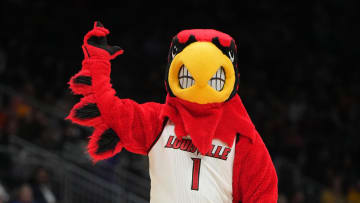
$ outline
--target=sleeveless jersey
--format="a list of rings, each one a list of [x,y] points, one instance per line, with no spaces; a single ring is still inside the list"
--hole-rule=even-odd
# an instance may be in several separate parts
[[[190,138],[181,140],[176,137],[174,130],[174,124],[170,121],[168,121],[161,134],[157,139],[149,152],[149,169],[151,181],[150,203],[155,203],[228,203],[232,203],[232,177],[235,147],[235,138],[231,149],[224,143],[219,140],[214,139],[212,143],[212,149],[204,155],[201,155],[192,143]]]

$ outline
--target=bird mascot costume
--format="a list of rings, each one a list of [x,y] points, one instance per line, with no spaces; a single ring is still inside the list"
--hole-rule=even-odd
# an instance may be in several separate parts
[[[148,156],[151,185],[150,202],[155,203],[240,203],[275,203],[277,199],[277,176],[271,159],[266,147],[248,115],[237,92],[239,77],[236,46],[234,40],[227,34],[211,29],[197,29],[180,31],[173,39],[169,51],[165,82],[167,93],[165,104],[151,102],[138,105],[134,100],[117,98],[110,82],[111,60],[124,52],[120,47],[109,45],[106,38],[110,31],[99,22],[95,22],[92,30],[85,35],[83,45],[84,58],[81,71],[71,78],[69,84],[73,93],[83,95],[79,103],[74,106],[67,118],[77,124],[95,128],[88,145],[88,151],[94,162],[109,158],[117,154],[124,148],[131,152]]]

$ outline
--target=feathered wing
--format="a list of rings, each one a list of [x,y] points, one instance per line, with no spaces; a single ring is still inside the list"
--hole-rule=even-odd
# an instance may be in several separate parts
[[[110,80],[111,64],[109,60],[120,54],[116,53],[111,55],[107,51],[88,44],[84,41],[83,49],[85,55],[80,72],[71,78],[69,82],[70,88],[74,94],[77,94],[85,96],[72,108],[67,118],[73,122],[80,125],[94,128],[94,131],[90,138],[88,146],[88,151],[93,160],[97,161],[109,158],[120,152],[123,147],[132,152],[146,155],[149,148],[161,130],[162,118],[158,117],[163,104],[149,102],[144,104],[139,104],[132,100],[128,99],[121,99],[115,96],[115,91],[112,87]],[[105,28],[101,27],[97,27],[95,22],[94,29],[87,34],[85,38],[89,38],[89,33],[98,36],[109,34],[109,31],[103,32]]]

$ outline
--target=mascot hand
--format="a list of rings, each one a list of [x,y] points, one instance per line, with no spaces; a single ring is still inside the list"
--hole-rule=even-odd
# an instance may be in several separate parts
[[[123,53],[123,49],[118,46],[112,46],[108,44],[106,36],[110,33],[108,29],[104,28],[104,26],[98,21],[96,21],[92,30],[87,33],[84,38],[83,46],[82,46],[85,57],[85,58],[100,59],[108,59],[110,60]]]

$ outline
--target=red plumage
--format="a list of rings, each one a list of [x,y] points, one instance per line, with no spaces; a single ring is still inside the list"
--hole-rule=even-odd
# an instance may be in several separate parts
[[[70,113],[66,119],[70,119],[73,122],[77,124],[89,127],[92,127],[97,126],[103,123],[102,118],[103,117],[99,116],[91,118],[80,118],[76,116],[76,111],[89,104],[96,104],[96,99],[95,101],[94,95],[89,95],[82,98],[81,98],[80,102],[75,105],[74,106],[71,110]]]
[[[201,104],[192,103],[175,97],[167,96],[166,104],[162,110],[161,115],[163,117],[169,117],[175,124],[175,130],[177,138],[182,138],[188,136],[189,134],[194,144],[199,150],[203,154],[209,151],[213,139],[219,139],[231,147],[236,134],[240,134],[251,139],[254,137],[255,129],[238,95],[237,95],[228,101],[223,103]]]
[[[96,47],[90,45],[85,41],[83,48],[85,53],[82,71],[72,78],[69,83],[74,93],[85,95],[74,107],[67,118],[78,124],[93,127],[95,132],[90,136],[88,151],[93,160],[97,161],[112,157],[124,147],[129,151],[140,154],[146,155],[163,129],[163,122],[167,118],[174,122],[176,135],[180,138],[190,134],[194,144],[202,153],[206,153],[211,145],[211,140],[216,138],[231,146],[235,136],[239,133],[235,148],[235,157],[233,165],[233,203],[243,202],[248,203],[275,203],[277,199],[277,176],[269,154],[260,136],[251,121],[238,95],[236,95],[228,101],[220,104],[213,104],[201,105],[181,100],[175,97],[168,96],[165,104],[151,103],[139,104],[129,99],[121,99],[115,96],[115,92],[110,83],[110,60],[123,51],[111,55]],[[181,44],[186,42],[190,36],[194,35],[197,41],[210,41],[217,36],[222,46],[229,46],[233,40],[229,35],[213,30],[189,30],[180,32],[177,36]],[[79,119],[76,115],[76,110],[89,104],[96,104],[99,114],[93,110],[84,112],[91,118]],[[103,146],[100,142],[104,134],[110,128],[115,134],[117,143]],[[106,36],[110,31],[96,27],[86,35],[86,39],[91,38],[90,34],[98,36]],[[91,84],[74,84],[74,79],[81,75],[91,77]]]
[[[116,147],[113,149],[99,154],[97,152],[99,148],[99,147],[98,143],[101,138],[101,137],[105,131],[109,129],[109,127],[104,124],[99,124],[101,125],[97,125],[94,131],[90,137],[89,136],[89,141],[87,149],[89,154],[92,158],[94,163],[96,163],[98,161],[110,158],[114,156],[122,150],[123,146],[121,142],[116,143]]]
[[[76,78],[77,79],[80,77],[91,77],[90,74],[91,73],[87,70],[82,69],[81,71],[72,77],[68,83],[70,88],[74,94],[83,95],[88,95],[92,93],[92,91],[91,86],[87,84],[81,83],[76,82]]]
[[[213,38],[217,37],[219,40],[222,46],[226,47],[230,46],[231,42],[234,41],[232,37],[229,35],[219,31],[211,29],[192,29],[188,30],[184,30],[178,33],[176,36],[181,44],[187,42],[190,36],[193,35],[197,41],[201,41],[212,42]]]

